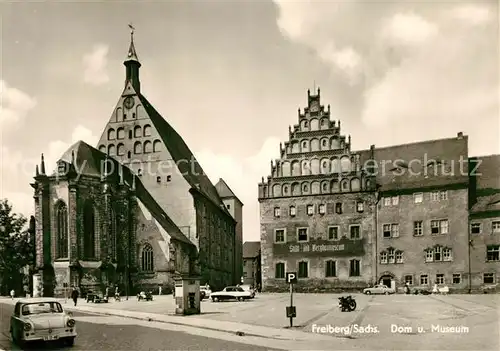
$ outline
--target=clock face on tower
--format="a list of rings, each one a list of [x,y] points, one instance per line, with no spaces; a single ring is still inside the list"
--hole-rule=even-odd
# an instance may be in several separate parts
[[[130,109],[134,106],[135,102],[133,97],[131,96],[127,97],[124,101],[124,106],[125,108]]]

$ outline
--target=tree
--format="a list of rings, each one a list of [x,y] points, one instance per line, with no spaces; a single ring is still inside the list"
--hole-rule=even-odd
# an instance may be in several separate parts
[[[33,262],[34,254],[33,242],[26,227],[27,219],[22,215],[13,213],[12,207],[6,199],[0,201],[0,294],[8,294],[9,289],[15,289],[17,294],[22,293],[23,283],[22,269]]]

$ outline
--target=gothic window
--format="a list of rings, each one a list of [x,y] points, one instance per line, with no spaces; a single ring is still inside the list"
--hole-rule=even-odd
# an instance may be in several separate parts
[[[283,185],[282,192],[284,196],[287,196],[291,195],[289,193],[289,186],[287,185]]]
[[[329,148],[329,143],[327,138],[323,138],[322,140],[321,138],[321,150],[328,150]]]
[[[57,258],[68,258],[68,213],[66,204],[62,201],[59,201],[56,205],[56,217],[57,249],[56,254]]]
[[[302,171],[302,175],[309,175],[310,173],[310,162],[307,160],[303,160],[301,164]]]
[[[106,146],[105,145],[101,145],[100,147],[99,145],[99,151],[104,152],[102,153],[106,153]]]
[[[151,136],[151,127],[150,125],[146,125],[145,124],[144,129],[143,135],[146,137]]]
[[[151,153],[153,149],[152,147],[152,143],[150,141],[146,141],[144,142],[143,151],[145,153]]]
[[[115,130],[112,128],[111,127],[108,131],[108,140],[114,140],[115,138]]]
[[[117,139],[124,139],[125,137],[125,133],[124,128],[121,127],[117,129]]]
[[[136,154],[140,154],[142,151],[142,146],[141,142],[138,141],[134,143],[134,153]]]
[[[94,207],[92,202],[88,200],[84,205],[83,220],[83,248],[84,258],[89,259],[95,258],[96,254],[96,228],[97,230],[96,221],[96,215]]]
[[[324,174],[329,174],[330,172],[330,163],[329,159],[325,159],[321,161],[321,173]]]
[[[323,118],[325,119],[322,119],[320,125],[320,129],[328,129],[329,127],[329,122],[328,124],[329,120],[327,118]]]
[[[307,131],[309,130],[307,121],[305,120],[304,119],[301,123],[301,130],[303,131]]]
[[[161,141],[159,140],[155,140],[153,143],[153,152],[159,152],[160,150],[161,145]]]
[[[141,258],[141,267],[142,271],[147,272],[153,272],[154,270],[154,263],[153,250],[152,246],[148,243],[146,243],[143,248]]]
[[[139,126],[135,126],[134,129],[134,137],[138,138],[142,136],[142,128]]]
[[[113,144],[109,144],[111,145],[108,145],[108,155],[111,156],[115,156],[116,154],[115,146]]]
[[[345,192],[349,191],[349,181],[347,179],[343,179],[345,180],[342,180],[341,185],[341,189],[344,193]]]
[[[117,220],[116,213],[114,209],[111,209],[110,215],[109,234],[109,254],[113,260],[117,260],[117,240],[118,242],[117,233]]]
[[[302,186],[302,194],[308,194],[309,192],[309,184],[307,183],[303,183]]]
[[[117,146],[117,155],[120,156],[124,155],[125,153],[125,149],[124,144],[120,143]]]
[[[309,150],[309,141],[307,140],[303,140],[301,143],[301,151],[304,152],[308,152]]]
[[[323,182],[322,185],[322,193],[328,193],[330,192],[329,189],[330,191],[329,187],[329,183],[326,181],[327,182]]]

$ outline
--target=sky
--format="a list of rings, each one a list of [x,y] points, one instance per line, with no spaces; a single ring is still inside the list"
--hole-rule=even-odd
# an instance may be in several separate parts
[[[29,216],[33,213],[33,193],[30,184],[43,151],[49,169],[70,145],[81,139],[95,146],[124,88],[125,69],[123,65],[129,42],[129,22],[134,24],[136,49],[141,63],[141,91],[184,139],[214,184],[222,177],[244,204],[244,241],[258,241],[260,235],[257,184],[270,173],[270,161],[279,156],[279,143],[288,140],[288,126],[298,123],[298,110],[307,104],[307,89],[321,88],[322,104],[331,104],[332,118],[342,122],[342,134],[351,135],[354,150],[368,149],[372,143],[378,147],[432,139],[454,137],[460,131],[469,136],[469,156],[500,154],[499,73],[499,27],[497,2],[465,1],[288,1],[282,0],[236,1],[90,2],[9,2],[0,0],[0,198],[8,198],[16,212]]]

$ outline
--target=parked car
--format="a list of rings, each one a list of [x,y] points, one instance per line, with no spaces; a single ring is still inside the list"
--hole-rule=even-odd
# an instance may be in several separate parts
[[[108,297],[101,293],[99,294],[95,294],[91,292],[88,292],[86,296],[86,302],[101,303],[108,303]]]
[[[201,286],[200,289],[200,299],[203,300],[205,298],[210,298],[212,292],[211,291],[209,287],[205,286]]]
[[[225,288],[221,291],[212,293],[211,296],[213,302],[217,302],[219,301],[235,299],[241,301],[249,299],[253,298],[252,297],[252,295],[249,291],[245,291],[243,288],[234,286],[230,286]]]
[[[146,292],[142,291],[141,292],[137,294],[137,297],[138,301],[153,301],[153,296],[151,291]]]
[[[382,284],[378,284],[373,287],[364,289],[363,292],[363,293],[367,295],[374,294],[383,294],[387,295],[391,294],[395,294],[395,289],[387,287],[387,286]]]
[[[255,296],[255,289],[253,289],[250,285],[246,284],[242,285],[239,286],[242,288],[244,288],[242,289],[251,293],[251,297],[254,298]]]
[[[20,345],[33,341],[64,341],[68,346],[72,346],[77,335],[76,326],[76,322],[72,317],[71,312],[66,312],[58,301],[53,298],[31,298],[19,300],[16,304],[10,322],[10,331],[13,342]]]

